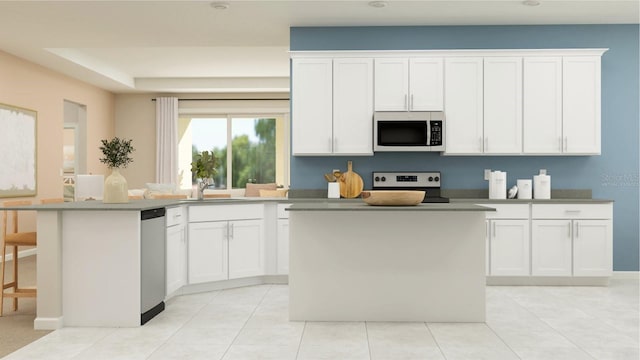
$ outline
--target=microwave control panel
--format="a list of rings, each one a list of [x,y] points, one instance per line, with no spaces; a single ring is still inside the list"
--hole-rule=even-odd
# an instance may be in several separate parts
[[[442,129],[443,125],[441,120],[431,120],[429,124],[430,124],[430,145],[433,146],[439,146],[443,144],[443,142]]]

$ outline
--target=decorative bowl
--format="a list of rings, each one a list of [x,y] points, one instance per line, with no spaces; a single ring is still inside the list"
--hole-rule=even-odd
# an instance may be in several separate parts
[[[370,191],[363,191],[361,195],[365,203],[376,206],[401,206],[416,205],[422,202],[425,195],[425,191],[415,191],[393,190],[374,190]]]

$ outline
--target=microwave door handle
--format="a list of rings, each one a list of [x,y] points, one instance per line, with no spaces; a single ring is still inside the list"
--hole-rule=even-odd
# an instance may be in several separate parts
[[[426,139],[426,145],[429,146],[431,145],[431,123],[429,122],[427,122],[426,131],[427,138]]]

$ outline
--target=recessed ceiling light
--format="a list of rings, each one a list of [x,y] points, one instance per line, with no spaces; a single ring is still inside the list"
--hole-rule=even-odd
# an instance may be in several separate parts
[[[210,4],[212,8],[216,9],[217,10],[225,10],[229,8],[229,3],[225,2],[214,2]]]
[[[540,5],[540,1],[538,0],[524,0],[522,3],[527,6],[538,6]]]
[[[369,6],[377,8],[382,8],[387,6],[387,2],[383,1],[370,1],[368,4]]]

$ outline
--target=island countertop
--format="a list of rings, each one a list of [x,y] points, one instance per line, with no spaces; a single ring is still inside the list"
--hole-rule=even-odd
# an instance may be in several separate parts
[[[285,210],[290,211],[391,211],[479,211],[495,211],[494,208],[467,203],[423,203],[411,206],[375,206],[369,205],[361,201],[349,201],[347,202],[306,202],[294,203]]]

